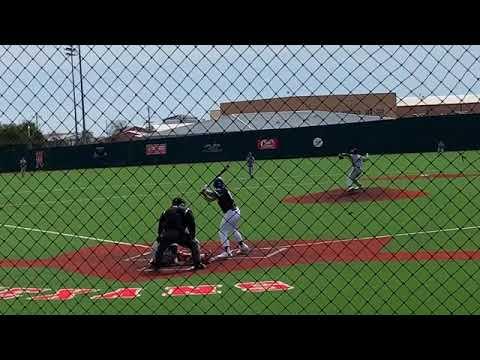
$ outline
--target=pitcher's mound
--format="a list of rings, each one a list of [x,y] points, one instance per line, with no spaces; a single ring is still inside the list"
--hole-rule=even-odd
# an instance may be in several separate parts
[[[300,204],[321,203],[350,202],[369,201],[380,201],[406,199],[411,199],[428,195],[422,191],[400,189],[396,189],[376,187],[367,188],[348,192],[343,189],[336,189],[324,192],[313,193],[297,196],[288,196],[283,199],[282,202],[291,204],[302,203]]]

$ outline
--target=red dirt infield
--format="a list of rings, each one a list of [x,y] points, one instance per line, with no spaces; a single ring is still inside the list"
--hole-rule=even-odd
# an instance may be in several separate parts
[[[389,253],[381,250],[391,241],[390,236],[355,239],[306,241],[298,240],[262,241],[255,243],[249,256],[239,256],[220,262],[210,263],[206,269],[194,272],[179,268],[173,267],[164,272],[154,273],[147,273],[141,270],[147,265],[148,258],[141,255],[145,250],[135,246],[107,244],[81,248],[77,251],[65,253],[53,258],[32,260],[0,260],[0,268],[39,268],[46,267],[84,275],[127,282],[142,282],[160,278],[179,277],[189,277],[196,274],[203,275],[214,273],[225,273],[229,272],[292,266],[301,264],[326,263],[371,262],[437,260],[480,260],[480,250],[466,251],[443,251],[445,250]],[[218,242],[210,241],[203,245],[203,250],[218,250]],[[129,259],[135,257],[134,261]]]
[[[381,201],[407,199],[413,199],[419,197],[425,196],[428,194],[422,191],[401,189],[395,189],[376,187],[363,188],[364,189],[347,192],[346,190],[340,189],[335,189],[324,192],[311,193],[297,196],[288,196],[282,199],[282,202],[290,204],[298,204],[325,203],[375,201]]]
[[[479,177],[480,173],[429,173],[431,174],[425,173],[420,174],[405,174],[385,176],[365,177],[366,179],[373,180],[393,180],[391,181],[400,180],[417,180],[440,179],[450,179],[470,177]]]

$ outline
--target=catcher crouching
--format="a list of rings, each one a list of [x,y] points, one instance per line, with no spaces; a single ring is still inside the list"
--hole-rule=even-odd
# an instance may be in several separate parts
[[[172,202],[172,206],[163,212],[159,220],[158,231],[158,235],[153,249],[155,254],[150,262],[150,269],[157,270],[163,266],[178,265],[192,261],[195,270],[207,267],[202,262],[200,251],[200,243],[195,239],[196,231],[195,220],[191,209],[187,208],[183,199],[179,198],[175,198]],[[178,251],[178,245],[187,248],[191,251],[191,258],[187,253]]]

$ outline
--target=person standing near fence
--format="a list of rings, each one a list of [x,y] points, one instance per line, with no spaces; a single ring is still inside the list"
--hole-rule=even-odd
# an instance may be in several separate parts
[[[438,143],[437,148],[437,152],[439,153],[443,153],[445,150],[445,144],[441,139]]]
[[[252,153],[253,152],[249,152],[246,159],[248,171],[251,179],[252,177],[253,179],[253,171],[254,167],[255,159]]]
[[[26,157],[22,157],[19,163],[20,167],[20,172],[22,176],[24,175],[27,169],[27,162],[25,158]]]

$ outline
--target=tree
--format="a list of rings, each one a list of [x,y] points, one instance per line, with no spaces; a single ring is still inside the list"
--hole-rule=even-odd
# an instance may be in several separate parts
[[[113,136],[116,135],[121,132],[129,126],[129,125],[128,121],[124,120],[117,120],[110,122],[110,125],[108,126],[107,133],[109,136]]]
[[[84,140],[85,144],[89,144],[95,142],[95,137],[91,131],[87,130],[84,133]]]
[[[47,141],[35,123],[31,121],[27,121],[19,125],[13,123],[0,125],[0,145],[42,145]]]

